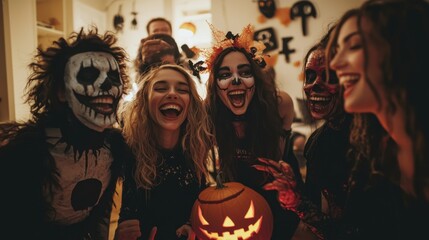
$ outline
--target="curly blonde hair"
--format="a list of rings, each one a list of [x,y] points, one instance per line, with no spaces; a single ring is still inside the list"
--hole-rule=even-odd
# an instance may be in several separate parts
[[[208,178],[208,173],[206,167],[208,151],[213,145],[213,136],[210,132],[211,126],[204,106],[202,100],[197,91],[194,81],[187,71],[182,67],[178,65],[167,64],[152,69],[146,74],[141,76],[138,89],[135,100],[125,105],[123,110],[124,120],[123,133],[126,141],[132,149],[136,159],[136,166],[134,176],[137,186],[149,189],[155,185],[155,180],[157,176],[157,171],[158,161],[161,157],[157,144],[155,130],[158,127],[149,114],[149,97],[151,83],[157,74],[162,70],[169,69],[179,72],[184,76],[189,86],[190,92],[190,104],[187,118],[181,127],[180,139],[182,148],[186,159],[191,160],[194,166],[195,172],[199,182],[201,183],[203,178]]]

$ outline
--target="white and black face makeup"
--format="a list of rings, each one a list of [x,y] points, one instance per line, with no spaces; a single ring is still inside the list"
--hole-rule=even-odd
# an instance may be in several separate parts
[[[64,73],[65,89],[65,96],[69,106],[79,121],[89,128],[97,131],[101,131],[112,126],[116,121],[116,110],[123,91],[123,83],[120,75],[118,63],[112,55],[104,52],[84,52],[72,56],[66,64]]]
[[[255,91],[255,81],[250,63],[242,52],[232,52],[225,55],[225,56],[217,73],[217,93],[223,103],[237,116],[245,114],[253,96]]]

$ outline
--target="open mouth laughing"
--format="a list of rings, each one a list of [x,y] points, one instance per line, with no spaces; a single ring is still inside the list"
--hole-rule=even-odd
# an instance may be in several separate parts
[[[239,108],[244,106],[246,100],[245,96],[246,92],[245,90],[235,90],[228,93],[228,97],[231,103],[234,107]]]
[[[180,105],[171,103],[169,103],[162,105],[160,108],[160,112],[161,112],[163,116],[170,118],[174,118],[179,116],[182,113],[183,109]]]
[[[352,88],[359,80],[359,75],[355,74],[348,74],[346,75],[342,75],[339,77],[340,83],[340,84],[344,86],[344,97],[348,96],[350,93]]]
[[[332,100],[332,97],[328,96],[312,96],[308,99],[310,100],[310,104],[312,111],[319,112],[321,112],[326,111],[330,104]]]

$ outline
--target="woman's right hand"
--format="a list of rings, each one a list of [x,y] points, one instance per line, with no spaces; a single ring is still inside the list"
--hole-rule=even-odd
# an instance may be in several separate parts
[[[135,240],[141,236],[141,234],[139,220],[135,219],[130,219],[132,220],[126,220],[120,223],[117,228],[115,232],[115,240]]]

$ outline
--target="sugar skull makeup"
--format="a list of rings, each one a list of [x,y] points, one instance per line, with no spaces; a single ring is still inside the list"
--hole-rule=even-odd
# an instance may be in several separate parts
[[[254,83],[254,79],[250,69],[250,65],[241,65],[243,66],[238,66],[238,75],[237,73],[233,73],[227,68],[222,69],[219,71],[219,75],[220,75],[217,80],[217,84],[220,90],[227,90],[230,85],[238,85],[243,84],[249,89],[253,87]]]
[[[226,55],[217,73],[217,93],[224,104],[236,115],[241,115],[245,113],[250,102],[254,94],[255,79],[249,62],[242,52],[231,52]]]
[[[65,67],[64,77],[65,83],[65,96],[69,106],[80,122],[89,128],[97,131],[101,131],[112,126],[117,121],[116,116],[117,107],[123,91],[123,83],[120,75],[118,63],[112,55],[102,52],[85,52],[71,56]]]
[[[305,76],[304,89],[311,114],[314,119],[326,119],[332,114],[339,102],[339,81],[334,71],[329,70],[329,81],[326,76],[326,68],[324,51],[319,49],[314,51],[309,56],[305,68]]]

